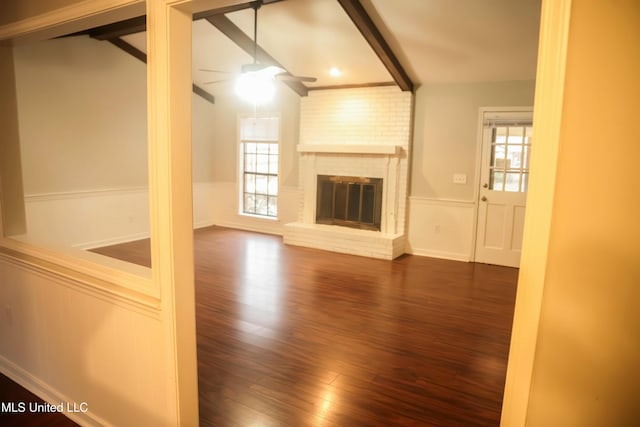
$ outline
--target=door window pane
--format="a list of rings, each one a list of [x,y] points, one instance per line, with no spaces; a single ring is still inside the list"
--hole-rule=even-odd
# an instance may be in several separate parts
[[[507,162],[506,169],[513,169],[511,168],[517,169],[522,166],[522,153],[523,147],[520,145],[509,145],[507,151]]]
[[[507,173],[506,174],[506,181],[504,187],[504,191],[515,192],[521,191],[520,190],[520,175],[522,175],[518,172],[509,172]]]
[[[490,183],[490,189],[496,191],[501,191],[503,190],[504,178],[504,173],[502,172],[497,172],[492,170],[491,172]]]
[[[493,138],[491,149],[490,166],[490,176],[489,189],[495,191],[524,192],[527,188],[527,180],[529,169],[529,162],[532,138],[532,126],[513,125],[515,126],[496,126],[492,132]]]

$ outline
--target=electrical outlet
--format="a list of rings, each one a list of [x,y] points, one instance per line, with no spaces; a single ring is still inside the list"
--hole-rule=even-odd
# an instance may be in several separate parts
[[[458,184],[466,184],[467,182],[467,175],[462,173],[455,173],[453,176],[453,183]]]

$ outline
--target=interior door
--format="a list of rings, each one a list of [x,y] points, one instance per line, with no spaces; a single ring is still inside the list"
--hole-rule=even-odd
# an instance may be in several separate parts
[[[515,267],[519,266],[522,244],[522,240],[526,202],[526,195],[529,179],[529,166],[532,144],[532,112],[514,114],[510,119],[508,114],[503,113],[497,118],[484,117],[483,123],[481,180],[479,192],[475,257],[476,262]]]

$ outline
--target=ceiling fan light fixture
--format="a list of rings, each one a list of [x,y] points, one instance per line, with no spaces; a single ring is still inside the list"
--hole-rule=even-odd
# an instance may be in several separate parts
[[[250,4],[254,11],[254,15],[253,64],[247,64],[242,66],[242,73],[237,79],[235,85],[236,94],[242,99],[254,105],[254,106],[268,103],[273,100],[275,93],[275,75],[280,74],[286,70],[276,66],[267,66],[257,63],[257,14],[258,10],[262,4],[262,0],[256,0]]]
[[[275,93],[275,87],[273,75],[269,73],[259,72],[249,72],[241,75],[236,79],[235,90],[237,95],[242,99],[254,105],[267,104],[273,100]]]
[[[259,71],[261,74],[269,76],[273,79],[276,75],[280,74],[285,72],[286,70],[280,67],[276,66],[268,66]]]
[[[242,65],[241,72],[244,73],[260,73],[272,76],[285,72],[286,70],[280,67],[272,65],[268,66],[258,63],[252,63],[250,64],[246,64]]]

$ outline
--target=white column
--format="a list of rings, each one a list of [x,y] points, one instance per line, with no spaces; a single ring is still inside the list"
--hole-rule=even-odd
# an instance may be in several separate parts
[[[175,414],[173,425],[188,426],[197,426],[199,422],[198,403],[195,318],[191,153],[191,39],[192,16],[173,6],[185,2],[174,0],[147,0],[148,88],[149,174],[152,271],[154,285],[158,287],[161,296],[162,318],[169,372],[158,372],[158,376],[166,374],[174,399],[167,403]]]
[[[396,220],[398,205],[398,173],[399,157],[395,156],[391,157],[387,157],[387,164],[385,181],[383,184],[384,191],[386,198],[386,214],[383,222],[384,226],[381,231],[385,233],[394,234],[397,232]]]
[[[301,154],[301,164],[304,175],[304,190],[303,195],[304,199],[303,208],[303,223],[308,224],[315,224],[316,207],[317,179],[316,160],[316,156],[312,154]]]
[[[0,100],[0,126],[3,136],[0,146],[0,205],[2,209],[0,213],[0,237],[19,234],[26,232],[26,225],[20,151],[20,141],[18,131],[17,105],[12,48],[8,46],[0,46],[0,82],[2,93]]]
[[[572,0],[549,1],[545,0],[542,6],[542,12],[535,99],[534,130],[536,137],[536,147],[532,154],[531,164],[536,173],[532,175],[527,198],[528,213],[535,205],[535,215],[527,214],[524,227],[524,238],[518,282],[518,290],[516,300],[501,419],[501,427],[525,426],[532,380],[547,263],[547,253],[550,238],[558,153],[560,144],[567,51]]]

